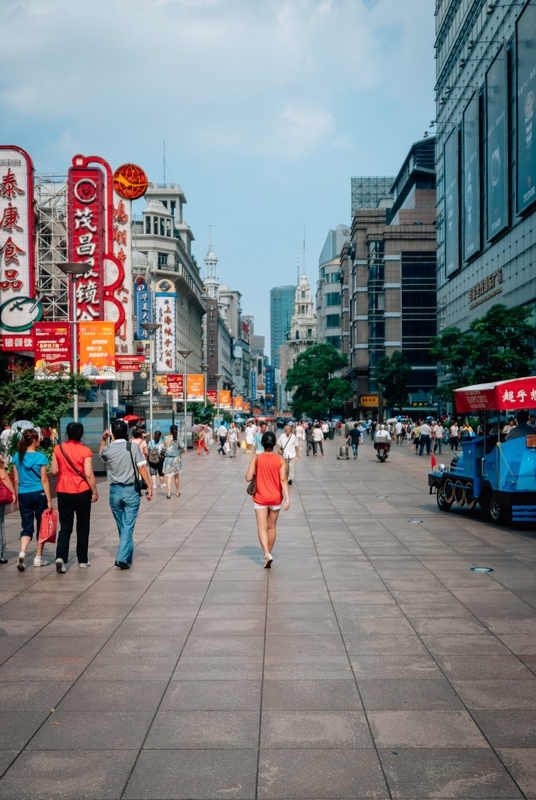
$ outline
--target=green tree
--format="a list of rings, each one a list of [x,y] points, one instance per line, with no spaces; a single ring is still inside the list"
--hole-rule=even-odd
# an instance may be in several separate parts
[[[298,356],[292,368],[288,370],[286,380],[287,389],[293,392],[292,406],[295,416],[299,417],[304,414],[313,418],[329,418],[335,413],[342,410],[343,405],[354,393],[348,380],[333,375],[348,364],[347,356],[338,352],[332,345],[322,343],[309,348]]]
[[[84,398],[93,384],[85,377],[71,372],[67,378],[53,378],[44,380],[34,379],[34,368],[25,368],[13,372],[13,380],[0,386],[0,403],[3,407],[6,418],[12,421],[19,419],[27,419],[39,427],[57,426],[61,417],[67,414],[72,404],[72,398],[76,388],[80,397]]]
[[[205,407],[204,404],[198,402],[188,404],[192,409],[194,424],[205,424],[212,425],[213,422],[216,415],[216,409],[213,403],[212,404],[208,399]]]
[[[484,316],[472,322],[467,333],[463,333],[456,327],[448,328],[432,339],[430,352],[433,358],[440,362],[447,377],[447,382],[436,390],[436,394],[448,400],[452,399],[452,391],[462,386],[521,377],[532,374],[535,349],[533,343],[536,333],[536,328],[529,322],[532,312],[529,307],[516,307],[510,308],[502,304],[494,304]]]
[[[380,358],[374,372],[374,376],[381,389],[388,408],[397,409],[402,409],[407,402],[408,395],[407,384],[411,374],[411,367],[405,355],[400,351],[394,351],[391,356],[384,356]]]

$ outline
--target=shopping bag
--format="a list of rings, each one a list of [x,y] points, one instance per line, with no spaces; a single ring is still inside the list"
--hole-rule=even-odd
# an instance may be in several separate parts
[[[240,445],[241,449],[247,449],[247,445],[245,440],[243,440]]]
[[[229,442],[226,442],[224,445],[224,452],[227,454],[229,454],[231,449],[230,446]]]
[[[46,509],[42,515],[38,539],[39,543],[43,543],[47,542],[54,543],[56,542],[56,538],[58,518],[57,511],[53,509],[52,510]]]

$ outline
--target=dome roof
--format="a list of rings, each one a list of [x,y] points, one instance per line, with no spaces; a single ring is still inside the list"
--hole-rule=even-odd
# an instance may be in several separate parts
[[[213,262],[217,262],[218,260],[217,256],[216,255],[212,249],[212,245],[209,245],[209,250],[204,260],[206,262],[212,261]]]
[[[149,263],[148,257],[137,249],[132,249],[132,266],[140,268],[147,268]]]
[[[163,205],[163,203],[155,199],[150,199],[147,203],[146,207],[143,212],[144,214],[147,213],[163,216],[172,217],[172,215],[168,209]]]

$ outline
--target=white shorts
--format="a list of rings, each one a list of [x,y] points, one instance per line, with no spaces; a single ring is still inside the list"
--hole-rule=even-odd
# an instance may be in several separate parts
[[[279,511],[281,508],[281,504],[277,505],[261,505],[254,502],[254,508],[257,509],[269,509],[275,511]]]

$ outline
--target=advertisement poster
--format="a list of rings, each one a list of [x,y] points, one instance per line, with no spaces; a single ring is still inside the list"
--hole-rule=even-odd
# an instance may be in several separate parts
[[[506,53],[504,45],[499,51],[486,74],[486,184],[487,206],[487,238],[489,242],[508,226],[508,208],[507,185],[508,178],[507,141],[507,134]]]
[[[173,372],[177,369],[176,360],[176,312],[177,294],[172,291],[173,285],[169,281],[163,280],[157,284],[155,296],[155,322],[162,326],[155,332],[156,354],[156,373],[164,373]]]
[[[35,300],[34,283],[33,202],[33,165],[27,153],[18,147],[0,145],[0,345],[2,350],[33,351],[32,325],[41,319],[43,311],[41,304]]]
[[[143,355],[122,355],[116,354],[116,371],[133,372],[140,370],[140,364],[144,362],[145,358]]]
[[[536,199],[536,146],[534,136],[534,110],[536,95],[536,5],[529,3],[517,21],[516,28],[517,77],[517,212],[522,214]]]
[[[447,278],[454,274],[459,268],[459,227],[458,223],[459,217],[458,186],[458,133],[456,129],[449,137],[444,147],[444,171],[445,193],[445,261]]]
[[[82,322],[78,323],[79,341],[79,372],[89,378],[98,378],[110,380],[115,379],[116,374],[115,335],[114,322]]]
[[[166,377],[168,391],[172,396],[173,400],[184,401],[184,389],[183,374],[167,374]]]
[[[217,390],[207,390],[207,401],[210,401],[215,407],[217,404]]]
[[[220,408],[227,409],[231,408],[231,390],[221,390],[219,393],[219,404]]]
[[[233,400],[233,408],[236,410],[242,410],[243,408],[243,398],[240,396],[235,396]]]
[[[468,104],[463,115],[463,169],[464,173],[463,192],[463,258],[467,261],[480,251],[480,170],[479,147],[479,96],[476,91]]]
[[[198,402],[204,402],[204,374],[191,374],[187,376],[187,401]]]
[[[71,338],[70,327],[69,323],[51,322],[36,323],[33,327],[34,341],[35,371],[34,375],[36,379],[46,379],[64,376],[67,377],[71,369]]]
[[[253,401],[257,398],[257,374],[256,370],[252,369],[250,371],[250,395]]]
[[[149,289],[146,281],[142,278],[138,278],[134,287],[134,340],[149,340],[149,332],[141,327],[142,323],[153,323],[153,294]]]
[[[246,400],[243,404],[243,408],[244,412],[250,413],[251,409],[251,405],[250,402],[246,402]]]

